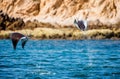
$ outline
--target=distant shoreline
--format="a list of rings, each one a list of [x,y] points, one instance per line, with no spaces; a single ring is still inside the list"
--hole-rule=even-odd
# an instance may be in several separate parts
[[[30,37],[30,39],[64,39],[73,40],[77,40],[92,39],[96,39],[98,40],[103,39],[107,39],[120,40],[120,29],[116,30],[104,29],[96,29],[84,31],[81,31],[77,29],[73,28],[34,28],[33,30],[29,29],[20,30],[12,31],[6,30],[8,31],[0,31],[0,39],[9,39],[9,34],[13,32],[19,32],[24,34]]]

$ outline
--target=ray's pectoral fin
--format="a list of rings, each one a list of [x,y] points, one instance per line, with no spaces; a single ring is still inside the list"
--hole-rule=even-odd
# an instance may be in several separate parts
[[[21,39],[22,45],[23,50],[24,48],[24,47],[26,43],[28,40],[28,38],[26,37],[22,37]]]
[[[16,49],[16,45],[17,47],[18,40],[14,39],[12,39],[13,47],[15,51]]]
[[[24,47],[27,41],[23,41],[22,43],[22,47],[24,50]]]

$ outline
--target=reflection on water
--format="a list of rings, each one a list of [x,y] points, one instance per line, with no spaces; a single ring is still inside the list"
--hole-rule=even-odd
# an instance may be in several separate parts
[[[120,41],[108,40],[29,40],[27,44],[26,45],[24,50],[21,48],[20,43],[18,44],[17,49],[15,52],[13,49],[10,40],[0,40],[0,78],[3,79],[15,79],[13,78],[20,79],[18,78],[27,79],[78,79],[82,78],[89,79],[102,79],[119,79],[120,77]]]

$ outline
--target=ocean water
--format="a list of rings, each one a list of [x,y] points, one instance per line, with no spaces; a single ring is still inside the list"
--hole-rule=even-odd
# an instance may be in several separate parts
[[[17,50],[13,50],[12,45],[10,40],[0,40],[0,79],[120,79],[120,40],[29,40],[26,45],[24,50],[21,47],[21,42],[18,43]]]

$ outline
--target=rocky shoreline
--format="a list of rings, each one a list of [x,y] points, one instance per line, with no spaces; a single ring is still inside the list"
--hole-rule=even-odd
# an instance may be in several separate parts
[[[13,32],[17,32],[22,33],[28,36],[29,36],[30,39],[41,39],[39,40],[44,39],[62,39],[73,40],[77,40],[92,39],[98,39],[96,40],[104,39],[108,39],[119,40],[120,38],[120,29],[116,30],[104,29],[96,29],[84,31],[81,31],[75,28],[37,28],[33,29],[26,29],[22,30],[10,31],[11,30],[4,31],[0,31],[0,39],[9,39],[9,34]]]
[[[10,17],[8,14],[4,13],[1,9],[0,14],[0,39],[9,39],[9,34],[13,32],[19,32],[24,34],[28,36],[32,39],[62,39],[75,40],[92,39],[115,39],[119,40],[120,38],[120,26],[118,24],[113,26],[114,25],[109,26],[109,27],[105,25],[98,25],[100,24],[94,25],[88,25],[88,30],[86,31],[81,31],[77,29],[77,28],[73,26],[75,25],[62,26],[58,24],[56,25],[55,23],[55,25],[51,23],[46,23],[40,22],[37,20],[32,21],[28,20],[27,22],[24,22],[24,20],[20,18],[18,18]]]

